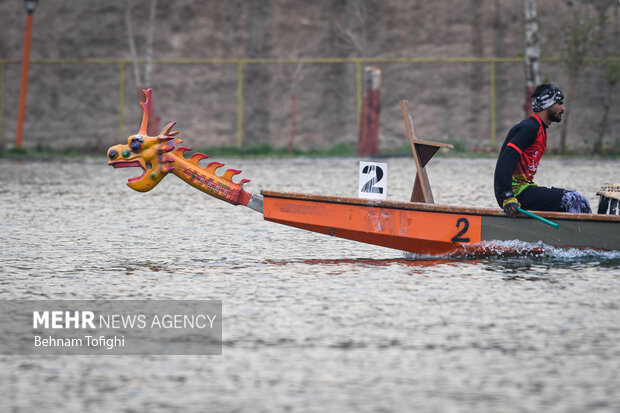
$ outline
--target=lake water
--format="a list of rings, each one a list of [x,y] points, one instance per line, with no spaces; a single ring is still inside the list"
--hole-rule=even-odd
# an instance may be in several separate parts
[[[263,221],[261,215],[244,207],[235,207],[205,195],[170,175],[149,193],[134,193],[124,182],[139,172],[135,169],[111,169],[103,157],[50,162],[0,160],[0,212],[1,222],[0,299],[41,300],[218,299],[223,301],[223,355],[214,356],[0,356],[0,410],[10,412],[72,411],[175,412],[327,412],[438,412],[598,412],[620,411],[620,253],[544,248],[542,252],[520,244],[522,253],[438,258],[407,255],[401,252],[311,233]],[[358,159],[231,160],[226,166],[244,170],[242,177],[253,179],[245,188],[254,194],[263,189],[357,196]],[[495,207],[492,189],[493,159],[436,158],[427,167],[437,204]],[[537,175],[538,184],[570,187],[587,196],[596,209],[596,192],[604,182],[619,182],[620,161],[562,160],[545,158]],[[388,162],[388,200],[408,200],[415,170],[410,158],[389,158]]]

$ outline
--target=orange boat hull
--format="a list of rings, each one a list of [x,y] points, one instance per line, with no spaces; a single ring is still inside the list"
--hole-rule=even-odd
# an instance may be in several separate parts
[[[441,254],[453,251],[464,244],[480,242],[481,226],[481,217],[473,215],[395,209],[382,207],[357,205],[353,207],[347,204],[269,197],[264,197],[264,219],[270,221],[329,235],[395,249],[424,254]]]
[[[589,214],[576,214],[549,212],[540,214],[559,223],[561,228],[556,229],[525,216],[515,219],[507,218],[501,209],[450,206],[424,203],[367,200],[363,199],[268,191],[262,191],[264,219],[270,221],[315,232],[375,245],[421,254],[437,255],[458,251],[471,252],[481,248],[484,253],[485,241],[503,241],[518,240],[533,243],[541,242],[558,247],[589,248],[611,250],[620,250],[620,216]]]

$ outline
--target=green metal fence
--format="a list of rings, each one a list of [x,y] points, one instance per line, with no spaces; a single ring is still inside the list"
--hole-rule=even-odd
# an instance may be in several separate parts
[[[409,63],[414,64],[437,63],[451,64],[470,63],[480,63],[488,65],[489,71],[489,102],[491,122],[491,144],[494,148],[496,144],[496,63],[518,63],[523,62],[523,57],[509,57],[501,58],[491,57],[489,58],[343,58],[305,58],[223,59],[154,59],[154,63],[164,65],[229,65],[237,68],[237,144],[240,148],[243,143],[243,116],[244,100],[243,96],[244,66],[251,65],[295,64],[305,63],[322,64],[356,64],[356,99],[358,124],[362,105],[362,66],[368,64],[393,63]],[[119,125],[119,137],[123,139],[124,117],[125,66],[133,63],[130,59],[90,59],[67,58],[63,59],[31,59],[32,64],[88,64],[117,65],[119,81],[118,119]],[[4,135],[4,114],[5,74],[6,64],[21,64],[21,59],[0,59],[0,140]],[[559,62],[560,58],[549,58],[542,61],[549,62]],[[613,61],[620,61],[620,57],[613,57]]]

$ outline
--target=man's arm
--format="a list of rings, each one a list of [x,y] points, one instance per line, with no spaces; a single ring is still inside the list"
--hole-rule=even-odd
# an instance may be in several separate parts
[[[512,174],[520,159],[521,154],[511,146],[507,146],[498,158],[494,179],[494,187],[498,203],[511,218],[515,217],[517,213],[517,209],[520,205],[514,196],[512,189]]]
[[[497,161],[494,178],[494,189],[498,202],[510,217],[516,216],[516,208],[520,206],[514,195],[512,188],[512,176],[524,150],[535,142],[538,130],[538,123],[526,122],[519,127],[515,128],[514,133],[504,149],[500,154]],[[507,205],[508,202],[513,205]]]

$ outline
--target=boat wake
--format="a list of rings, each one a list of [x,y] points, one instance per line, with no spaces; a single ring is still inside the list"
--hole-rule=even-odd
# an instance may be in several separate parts
[[[429,255],[409,253],[406,254],[406,259],[413,260],[428,260],[429,258],[438,259],[474,259],[497,258],[524,257],[534,257],[544,259],[550,259],[563,261],[584,260],[588,261],[593,260],[613,261],[620,260],[620,251],[607,251],[584,248],[560,248],[548,245],[541,242],[532,243],[516,240],[508,241],[486,241],[475,244],[468,244],[463,246],[463,248],[443,255]]]

